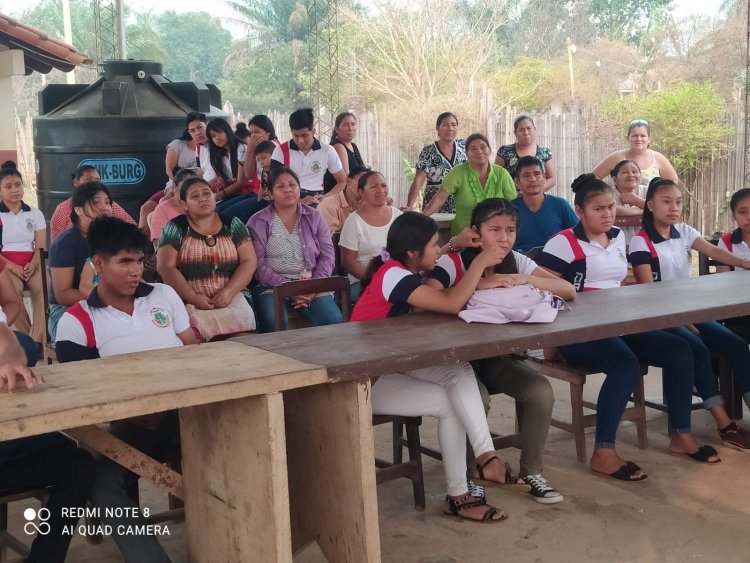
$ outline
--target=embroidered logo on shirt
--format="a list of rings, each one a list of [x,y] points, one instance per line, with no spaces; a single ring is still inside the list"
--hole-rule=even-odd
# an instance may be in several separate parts
[[[313,161],[310,165],[310,169],[312,173],[316,174],[320,173],[320,172],[322,168],[321,163],[318,161]]]
[[[28,231],[34,231],[35,227],[34,221],[30,218],[27,218],[26,221],[26,227]]]
[[[627,262],[627,258],[623,249],[618,247],[617,252],[618,256],[622,262]]]
[[[153,323],[156,327],[161,328],[166,328],[170,326],[170,319],[166,311],[159,307],[152,307],[149,312]]]

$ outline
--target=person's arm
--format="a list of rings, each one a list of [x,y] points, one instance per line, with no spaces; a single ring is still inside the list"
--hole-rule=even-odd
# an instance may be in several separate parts
[[[228,306],[237,294],[241,291],[247,288],[254,275],[257,268],[257,260],[251,240],[248,238],[237,247],[239,263],[234,272],[224,287],[212,299],[213,305],[217,308],[222,308]]]
[[[181,332],[176,335],[182,342],[186,346],[196,344],[198,343],[196,337],[195,333],[192,328],[188,328],[188,329]]]
[[[505,166],[505,162],[504,158],[500,155],[500,150],[498,150],[495,157],[494,164],[495,164],[504,168]]]
[[[269,224],[258,218],[260,212],[250,219],[248,225],[252,234],[252,240],[257,262],[256,279],[264,287],[271,288],[280,285],[286,281],[284,277],[273,270],[266,262],[266,248],[268,237]]]
[[[427,178],[427,173],[423,170],[417,169],[413,180],[409,188],[406,208],[409,210],[413,210],[420,192]]]
[[[655,283],[653,278],[653,274],[652,269],[650,263],[644,263],[646,264],[632,265],[633,273],[636,280],[637,284],[642,284]]]
[[[0,306],[6,319],[5,321],[9,326],[13,324],[22,310],[23,304],[19,298],[9,273],[3,268],[0,272]]]
[[[423,209],[422,213],[429,216],[440,210],[450,195],[441,187],[434,195],[430,201],[426,208]]]
[[[643,212],[642,208],[626,206],[620,205],[615,206],[616,216],[617,218],[624,217],[642,216]]]
[[[329,197],[338,194],[342,193],[346,186],[347,176],[343,169],[331,174],[336,182],[335,186],[323,197]]]
[[[349,167],[348,156],[346,149],[343,143],[340,142],[333,146],[333,147],[340,159],[345,178],[346,176],[347,178],[350,171]]]
[[[47,238],[46,228],[42,228],[34,231],[34,254],[32,260],[27,264],[23,268],[25,279],[28,281],[38,268],[40,263],[39,249],[46,248],[46,242]]]
[[[86,262],[81,272],[79,283],[79,290],[82,294],[87,296],[91,294],[96,285],[94,279],[96,272],[90,257]]]
[[[573,285],[567,281],[557,276],[542,268],[536,267],[530,275],[514,274],[521,279],[537,288],[548,291],[561,298],[568,301],[575,300],[577,294]]]
[[[75,272],[75,267],[51,267],[50,270],[54,295],[59,304],[67,306],[71,306],[78,302],[88,297],[78,289],[73,287],[73,283]]]
[[[654,151],[657,164],[659,168],[659,176],[665,179],[671,180],[677,183],[679,181],[678,176],[673,166],[667,157],[662,154],[658,152]]]
[[[172,147],[168,146],[165,158],[165,167],[167,176],[173,181],[174,181],[173,169],[177,166],[178,162],[178,152]]]
[[[592,172],[597,178],[602,179],[607,178],[610,174],[614,166],[620,159],[621,151],[616,151],[609,154],[603,159],[593,168]]]
[[[544,185],[544,192],[548,191],[554,187],[556,183],[556,176],[554,163],[551,157],[545,164],[545,175],[546,177]]]
[[[311,217],[311,227],[317,240],[319,248],[319,253],[316,258],[316,262],[313,268],[312,277],[317,278],[332,276],[335,266],[335,252],[333,247],[332,236],[325,222],[316,210]]]
[[[737,256],[711,243],[702,237],[697,237],[692,244],[693,249],[727,266],[731,266],[746,269],[750,269],[750,260],[744,260]]]
[[[259,143],[254,137],[250,137],[247,143],[244,167],[245,177],[249,179],[257,177],[256,149]]]
[[[341,146],[343,149],[343,145],[337,145],[329,148],[327,159],[327,171],[331,173],[336,182],[334,186],[324,197],[329,197],[340,193],[345,189],[347,178],[348,162],[348,158],[345,154],[343,159],[340,157],[336,147]],[[346,169],[344,166],[343,162],[347,162]]]
[[[224,188],[217,191],[217,196],[220,196],[220,199],[224,199],[237,193],[241,190],[245,183],[245,172],[243,163],[238,163],[237,176],[236,180],[232,183]]]
[[[27,388],[31,389],[44,382],[42,375],[27,367],[27,358],[25,353],[18,341],[15,335],[10,329],[6,323],[2,322],[0,325],[0,391],[7,388],[9,393],[14,391],[19,378],[23,380]]]
[[[467,248],[477,248],[482,247],[482,243],[480,241],[480,235],[474,230],[466,226],[458,235],[451,237],[447,243],[440,247],[440,256],[441,256],[450,252]]]
[[[357,251],[346,248],[340,245],[341,259],[342,267],[350,274],[360,280],[365,274],[365,268],[357,261],[358,253]]]
[[[197,293],[191,288],[186,279],[177,267],[178,251],[170,244],[162,244],[157,251],[157,271],[167,285],[173,288],[184,302],[194,305],[196,308],[206,310],[213,309],[213,305],[208,297]]]

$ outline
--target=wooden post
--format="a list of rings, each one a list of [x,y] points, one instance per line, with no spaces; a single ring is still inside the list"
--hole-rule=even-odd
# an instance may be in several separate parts
[[[340,382],[284,392],[293,547],[295,551],[316,540],[329,562],[376,563],[380,560],[380,547],[374,460],[374,451],[369,380]]]
[[[231,563],[252,561],[287,562],[292,560],[290,528],[283,397],[275,393],[180,409],[180,415],[188,552],[189,560],[195,562]]]

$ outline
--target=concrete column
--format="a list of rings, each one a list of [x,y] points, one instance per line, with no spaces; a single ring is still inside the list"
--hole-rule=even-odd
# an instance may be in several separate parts
[[[15,107],[12,102],[13,98],[12,76],[17,75],[23,75],[25,71],[23,50],[5,50],[0,52],[0,100],[8,100],[9,103],[0,104],[0,162],[11,160],[17,162],[15,123]]]

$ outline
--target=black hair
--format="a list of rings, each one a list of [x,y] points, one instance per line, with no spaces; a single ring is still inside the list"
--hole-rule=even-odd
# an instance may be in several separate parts
[[[642,228],[648,234],[652,241],[659,236],[655,226],[653,211],[648,207],[648,202],[653,200],[660,189],[664,187],[675,187],[679,189],[677,183],[672,180],[659,177],[653,177],[649,184],[645,199],[646,204],[644,205],[642,219]]]
[[[185,122],[186,129],[193,121],[200,121],[206,124],[207,119],[205,114],[198,112],[191,112],[187,114]]]
[[[630,163],[635,164],[640,172],[640,167],[637,162],[631,159],[625,159],[618,162],[613,168],[610,173],[610,176],[614,179],[618,175],[621,168],[626,164]]]
[[[514,175],[515,178],[519,178],[522,169],[525,168],[535,166],[539,167],[540,170],[544,171],[544,166],[541,160],[534,156],[523,156],[518,159]]]
[[[14,167],[7,167],[3,166],[0,170],[0,182],[7,177],[14,176],[18,177],[23,182],[23,177],[19,171]]]
[[[214,118],[207,124],[207,133],[209,150],[210,162],[216,174],[228,184],[233,182],[237,177],[238,168],[239,164],[237,156],[237,149],[239,141],[235,135],[228,122],[222,118]],[[224,132],[227,138],[227,145],[221,148],[215,145],[210,134],[212,132]],[[231,173],[232,177],[228,177],[223,161],[225,154],[229,155]]]
[[[530,116],[526,115],[520,115],[514,120],[513,124],[513,128],[514,132],[516,132],[519,126],[524,120],[529,120],[533,127],[535,124],[533,120]]]
[[[261,153],[268,154],[273,154],[276,147],[276,144],[269,140],[265,140],[260,143],[256,146],[255,153],[256,155]]]
[[[746,197],[750,196],[750,188],[742,188],[733,194],[730,201],[730,208],[733,215],[741,200]]]
[[[187,179],[193,177],[197,177],[195,170],[188,168],[182,168],[177,170],[177,171],[174,175],[174,183],[175,187]]]
[[[489,140],[484,134],[480,133],[473,133],[466,138],[465,143],[465,150],[468,152],[470,145],[474,142],[480,140],[485,142],[491,151],[491,146]]]
[[[118,218],[110,216],[104,216],[95,219],[90,225],[87,237],[89,242],[90,250],[92,256],[96,255],[108,259],[122,251],[133,251],[146,253],[149,248],[149,240],[145,233],[135,225]]]
[[[16,170],[17,168],[17,163],[11,160],[7,160],[1,163],[0,165],[0,169],[5,170],[11,169],[12,170]]]
[[[98,169],[93,165],[87,164],[88,165],[83,165],[76,169],[72,176],[72,180],[76,181],[80,180],[85,173],[89,171],[94,170],[98,173]]]
[[[291,169],[287,167],[280,167],[272,169],[269,174],[267,182],[268,189],[272,192],[275,184],[279,177],[283,174],[288,174],[292,176],[296,181],[299,187],[300,181],[298,175]]]
[[[501,198],[489,198],[477,204],[472,213],[470,224],[478,233],[481,225],[495,216],[508,215],[514,220],[518,229],[520,222],[520,215],[518,209],[508,200]],[[513,252],[509,252],[503,260],[493,268],[496,274],[518,274],[518,267]],[[467,257],[467,267],[482,250],[478,248],[467,248],[462,251],[463,255]]]
[[[340,126],[342,121],[347,117],[352,117],[356,121],[356,116],[351,112],[345,111],[347,112],[342,112],[337,115],[334,122],[334,131],[331,140],[330,144],[334,144],[334,141],[338,140],[338,136],[335,130]]]
[[[389,229],[385,248],[393,260],[399,261],[403,265],[407,267],[408,251],[415,251],[423,255],[425,248],[432,238],[438,231],[437,223],[431,218],[418,212],[409,211],[404,213],[395,219]],[[383,258],[379,255],[372,259],[360,281],[362,292],[372,280],[374,274],[384,263]]]
[[[238,122],[235,127],[234,133],[237,138],[243,140],[250,136],[250,133],[247,126],[244,122]]]
[[[178,138],[178,140],[183,141],[191,141],[194,139],[193,138],[190,134],[186,128]]]
[[[349,172],[348,177],[352,179],[358,175],[364,173],[368,172],[372,169],[366,166],[363,165],[359,165],[359,164],[352,167]]]
[[[366,185],[369,178],[376,174],[383,175],[379,172],[374,170],[367,170],[358,180],[357,190],[364,191]]]
[[[252,117],[248,122],[248,126],[253,125],[263,130],[269,134],[269,140],[273,140],[277,139],[277,137],[273,123],[269,117],[263,114],[259,114]]]
[[[195,176],[196,177],[189,178],[182,183],[179,194],[182,201],[186,201],[186,199],[189,189],[193,186],[197,184],[203,184],[210,188],[208,182],[201,177]]]
[[[436,129],[440,127],[444,120],[451,117],[455,119],[457,124],[458,124],[458,120],[455,114],[451,112],[444,112],[440,114],[439,114],[436,121]]]
[[[314,114],[312,108],[302,108],[291,113],[289,117],[289,126],[291,130],[310,129],[310,130],[314,129]]]
[[[600,193],[612,193],[612,188],[604,182],[591,173],[587,173],[578,176],[571,184],[571,188],[574,193],[574,205],[583,208],[588,200],[593,196]]]
[[[72,202],[70,219],[74,226],[78,226],[79,222],[79,218],[75,211],[75,208],[83,208],[88,204],[94,201],[94,198],[100,193],[106,194],[112,204],[112,199],[110,191],[105,185],[98,181],[90,181],[79,185],[75,189],[72,196]]]

